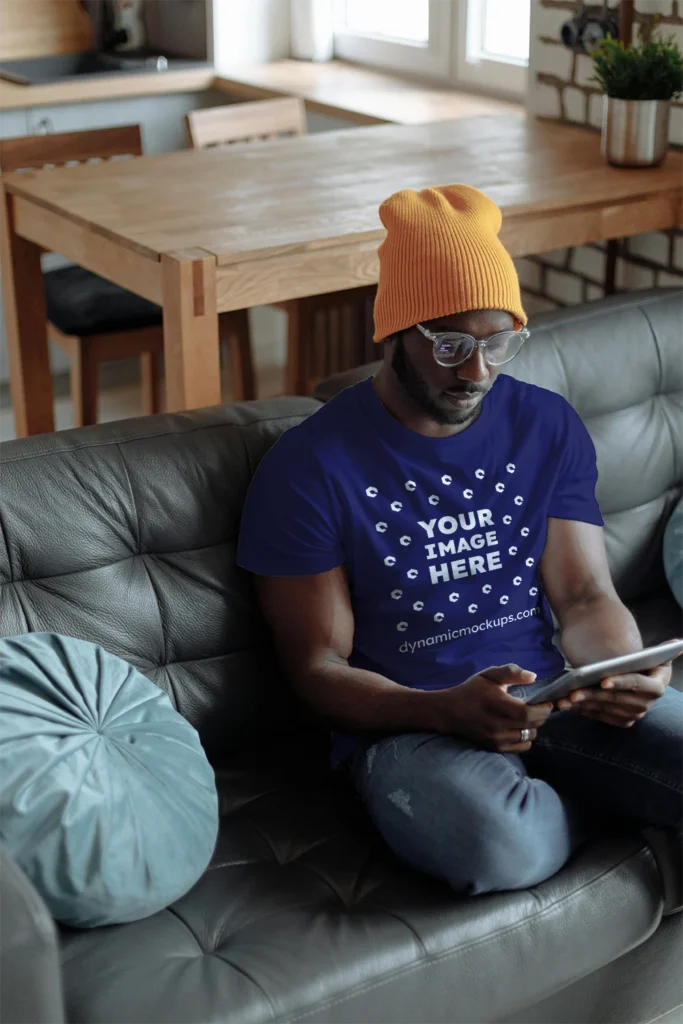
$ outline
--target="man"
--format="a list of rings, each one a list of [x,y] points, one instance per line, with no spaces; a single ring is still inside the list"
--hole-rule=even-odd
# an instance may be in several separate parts
[[[669,688],[670,664],[646,674],[617,676],[553,706],[530,706],[521,699],[539,681],[561,672],[566,661],[553,644],[552,608],[560,624],[563,655],[575,666],[642,649],[638,628],[614,590],[607,565],[600,512],[593,494],[597,475],[593,445],[579,417],[562,397],[499,373],[527,337],[515,267],[498,238],[502,214],[491,200],[470,186],[454,185],[392,195],[379,210],[388,235],[380,248],[380,280],[375,309],[376,341],[384,341],[384,364],[376,376],[348,389],[279,439],[257,470],[245,507],[237,560],[255,575],[257,593],[291,682],[303,700],[334,726],[333,765],[346,765],[377,827],[398,856],[468,894],[536,885],[559,869],[586,835],[596,811],[632,817],[645,824],[681,827],[681,694]]]

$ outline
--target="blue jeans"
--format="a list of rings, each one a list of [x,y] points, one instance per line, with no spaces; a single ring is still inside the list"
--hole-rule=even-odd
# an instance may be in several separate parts
[[[447,881],[458,892],[469,894],[524,888],[538,884],[559,870],[577,847],[607,817],[635,819],[639,825],[656,825],[680,830],[683,816],[682,780],[683,722],[683,694],[669,688],[641,720],[628,730],[608,725],[572,712],[553,712],[539,732],[531,750],[523,755],[489,752],[460,737],[431,733],[409,733],[363,741],[349,760],[350,775],[375,825],[395,854],[413,867]],[[518,697],[532,687],[511,687],[509,693]]]

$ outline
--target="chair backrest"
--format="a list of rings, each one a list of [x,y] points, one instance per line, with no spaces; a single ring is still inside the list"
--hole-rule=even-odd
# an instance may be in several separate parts
[[[128,125],[119,127],[84,131],[35,135],[0,140],[0,171],[7,172],[106,160],[116,157],[143,155],[140,125]]]
[[[284,135],[298,136],[307,133],[305,105],[302,100],[295,97],[231,104],[192,111],[185,119],[192,148],[204,148],[274,138]]]

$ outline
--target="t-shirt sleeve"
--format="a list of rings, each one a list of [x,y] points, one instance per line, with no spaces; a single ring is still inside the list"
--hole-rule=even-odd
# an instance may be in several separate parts
[[[595,493],[597,478],[597,468],[595,448],[587,429],[579,416],[569,403],[562,401],[562,427],[557,440],[560,446],[558,475],[548,511],[548,516],[585,522],[600,526],[604,525]]]
[[[311,452],[306,450],[305,443],[283,435],[263,458],[256,471],[249,489],[243,511],[237,551],[237,562],[243,568],[258,575],[284,577],[313,575],[331,570],[345,561],[336,512],[329,487],[321,467]]]

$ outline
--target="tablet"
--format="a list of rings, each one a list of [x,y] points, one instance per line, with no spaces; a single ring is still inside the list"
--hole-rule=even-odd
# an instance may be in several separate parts
[[[532,693],[526,701],[531,705],[550,701],[555,702],[575,690],[599,685],[602,680],[611,675],[642,671],[653,668],[677,657],[683,653],[683,640],[677,639],[630,654],[583,666],[569,669]]]

